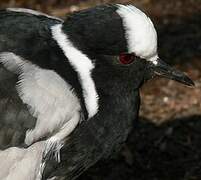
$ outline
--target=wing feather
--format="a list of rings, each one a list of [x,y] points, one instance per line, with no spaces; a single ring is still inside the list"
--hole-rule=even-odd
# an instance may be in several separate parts
[[[0,177],[9,177],[8,180],[18,176],[22,179],[27,179],[29,173],[35,172],[33,180],[37,177],[41,177],[47,158],[54,156],[59,161],[60,150],[67,136],[73,131],[80,121],[82,116],[81,105],[70,84],[62,78],[60,74],[52,69],[51,63],[59,62],[57,56],[58,50],[53,52],[54,56],[50,62],[50,56],[52,48],[51,45],[55,43],[51,36],[50,27],[63,21],[43,15],[38,15],[34,12],[22,12],[11,10],[0,11],[0,93],[0,157],[4,158],[9,155],[4,175],[0,171]],[[32,165],[23,170],[26,162],[30,162]],[[16,169],[10,173],[8,168]],[[66,70],[67,69],[59,65],[58,67]],[[36,158],[31,158],[34,153]],[[3,162],[1,162],[0,167],[3,167]],[[24,171],[24,174],[16,173]]]
[[[19,97],[17,92],[15,88],[15,85],[17,81],[17,76],[14,74],[8,71],[1,65],[0,66],[0,149],[5,149],[12,146],[24,146],[24,140],[26,132],[28,129],[32,129],[35,125],[35,117],[31,116],[26,106],[24,105]]]
[[[46,70],[34,65],[18,56],[12,53],[5,52],[0,54],[0,61],[7,69],[12,71],[18,75],[17,91],[24,104],[27,104],[30,112],[37,120],[34,128],[27,131],[25,141],[26,144],[29,145],[45,137],[51,136],[55,134],[61,130],[66,124],[69,120],[73,119],[76,114],[80,114],[81,109],[78,98],[74,94],[71,86],[60,77],[57,73],[52,70]],[[66,132],[66,137],[74,129],[68,127],[72,130]],[[74,123],[77,124],[77,118]]]

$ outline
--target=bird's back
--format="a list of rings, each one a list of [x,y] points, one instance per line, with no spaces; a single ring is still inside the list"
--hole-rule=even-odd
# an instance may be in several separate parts
[[[48,16],[38,14],[38,15],[25,11],[15,11],[15,9],[9,9],[5,10],[1,10],[0,13],[0,52],[4,52],[6,51],[13,52],[16,54],[20,55],[22,54],[26,56],[27,55],[34,54],[34,51],[36,51],[42,47],[46,47],[47,40],[50,36],[50,30],[49,28],[54,25],[62,22],[62,20],[51,18],[46,17]]]
[[[46,45],[49,34],[49,27],[55,24],[63,22],[56,18],[50,18],[44,14],[35,14],[38,12],[24,9],[14,9],[10,8],[12,9],[0,10],[0,60],[4,53],[13,53],[19,56],[23,54],[23,57],[33,57],[37,56],[38,52],[43,51],[48,44]],[[16,89],[16,84],[18,80],[18,76],[14,73],[7,70],[3,64],[0,64],[0,90],[1,94],[0,113],[0,122],[1,126],[0,131],[0,149],[3,149],[14,146],[19,146],[17,147],[25,146],[24,141],[23,143],[27,129],[32,129],[35,125],[35,118],[29,113],[28,108],[25,104],[23,104]],[[12,58],[11,61],[15,61]]]

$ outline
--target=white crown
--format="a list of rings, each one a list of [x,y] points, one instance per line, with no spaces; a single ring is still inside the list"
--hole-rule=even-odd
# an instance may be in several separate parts
[[[124,27],[126,32],[126,36],[128,47],[129,54],[130,53],[134,53],[138,56],[142,58],[144,58],[148,60],[153,59],[158,56],[157,53],[157,34],[153,24],[149,17],[146,16],[142,11],[131,5],[122,5],[118,4],[117,7],[118,7],[117,12],[120,16],[122,18]]]

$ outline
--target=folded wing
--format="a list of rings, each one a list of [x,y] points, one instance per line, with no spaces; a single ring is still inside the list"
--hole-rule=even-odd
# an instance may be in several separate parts
[[[51,68],[51,64],[49,63],[47,69],[45,65],[50,55],[50,50],[48,49],[54,41],[51,38],[51,34],[48,27],[62,22],[61,20],[31,11],[9,9],[0,11],[0,89],[1,93],[0,108],[1,113],[0,124],[0,159],[8,158],[0,163],[0,167],[4,169],[0,173],[0,179],[6,178],[9,179],[26,179],[29,174],[33,172],[31,179],[40,179],[47,159],[53,157],[60,162],[60,150],[63,145],[65,139],[75,128],[82,119],[82,113],[79,100],[73,91],[73,87],[56,72]],[[29,162],[28,166],[25,165]]]

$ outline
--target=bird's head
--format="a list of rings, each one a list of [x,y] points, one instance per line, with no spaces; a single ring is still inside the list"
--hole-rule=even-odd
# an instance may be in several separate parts
[[[131,92],[131,89],[138,89],[143,82],[157,75],[172,79],[190,86],[193,85],[193,81],[183,73],[171,67],[161,60],[160,59],[157,52],[157,34],[152,22],[142,11],[131,5],[103,5],[73,13],[67,19],[62,25],[56,25],[53,29],[53,36],[57,41],[72,65],[77,72],[82,86],[86,106],[90,117],[97,113],[98,103],[96,97],[100,95],[100,91],[104,93],[113,95],[113,93]],[[97,95],[96,89],[100,90]]]
[[[67,19],[65,28],[64,29],[67,33],[74,44],[77,47],[86,53],[92,59],[101,59],[100,56],[105,56],[108,61],[111,61],[114,66],[120,64],[125,65],[126,69],[133,68],[133,61],[145,61],[147,73],[145,78],[149,79],[157,75],[178,81],[187,85],[193,85],[193,81],[183,73],[169,66],[159,58],[157,50],[157,34],[153,24],[149,17],[142,12],[142,11],[131,5],[124,5],[118,4],[116,5],[106,5],[98,6],[94,8],[81,11],[72,15]],[[99,64],[102,62],[94,62]],[[116,58],[116,64],[115,61],[115,56]]]

